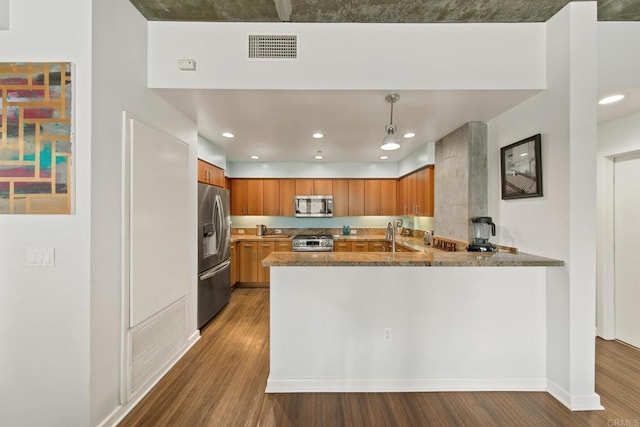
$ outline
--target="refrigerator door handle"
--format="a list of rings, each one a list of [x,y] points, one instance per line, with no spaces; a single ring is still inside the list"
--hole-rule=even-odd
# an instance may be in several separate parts
[[[215,267],[206,272],[200,276],[200,281],[206,280],[212,277],[229,266],[231,262],[230,260],[227,260]]]
[[[215,208],[218,214],[217,216],[218,222],[218,239],[217,246],[221,254],[223,249],[222,246],[222,241],[225,236],[223,235],[225,234],[223,229],[224,225],[224,210],[222,204],[222,200],[220,195],[216,195],[215,202]]]

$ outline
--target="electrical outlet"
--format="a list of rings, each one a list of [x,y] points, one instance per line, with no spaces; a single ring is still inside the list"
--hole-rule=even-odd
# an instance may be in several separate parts
[[[190,71],[194,71],[196,67],[196,63],[194,59],[191,59],[186,58],[182,59],[178,59],[178,68],[181,70]]]
[[[350,232],[350,234],[354,234],[353,235],[357,234],[357,229],[351,229]]]
[[[27,265],[31,266],[42,267],[53,267],[55,264],[55,252],[54,248],[28,248],[27,251]]]
[[[282,234],[282,230],[280,229],[275,229],[274,232],[276,234]]]
[[[238,234],[244,234],[245,232],[245,230],[243,229],[239,229],[237,230]]]
[[[383,333],[385,342],[386,341],[391,341],[391,328],[384,328]]]

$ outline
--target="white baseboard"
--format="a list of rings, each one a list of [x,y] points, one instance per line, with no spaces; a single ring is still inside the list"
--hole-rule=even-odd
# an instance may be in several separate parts
[[[351,379],[275,379],[268,377],[266,392],[273,393],[335,392],[409,392],[464,391],[547,391],[547,383],[546,378],[499,379],[491,378],[486,379],[478,378],[418,378],[414,379],[400,378]]]
[[[200,331],[196,330],[188,339],[187,344],[183,351],[174,358],[167,366],[149,385],[146,389],[141,391],[137,397],[133,400],[124,405],[118,405],[103,421],[98,424],[98,427],[116,427],[122,420],[153,388],[168,372],[191,348],[200,338]]]
[[[547,391],[556,399],[572,411],[597,410],[602,410],[605,408],[601,404],[599,395],[595,393],[591,393],[587,395],[572,395],[567,391],[556,383],[548,379]]]

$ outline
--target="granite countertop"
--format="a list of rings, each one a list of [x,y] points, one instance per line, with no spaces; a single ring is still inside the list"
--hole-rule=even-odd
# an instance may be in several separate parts
[[[284,241],[290,240],[294,237],[290,235],[278,234],[266,235],[260,236],[243,234],[245,235],[240,235],[233,234],[231,237],[231,243],[235,243],[241,241]]]
[[[311,253],[291,252],[275,252],[266,257],[262,262],[263,266],[273,267],[284,266],[432,266],[436,267],[473,266],[564,266],[564,261],[523,253],[515,254],[504,252],[487,253],[469,252],[446,252],[426,247],[423,252],[398,252],[394,253],[382,252],[315,252]]]

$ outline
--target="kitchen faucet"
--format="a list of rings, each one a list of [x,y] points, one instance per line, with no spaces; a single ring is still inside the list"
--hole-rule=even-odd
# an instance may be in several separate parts
[[[391,239],[392,245],[392,252],[395,253],[396,251],[396,235],[395,228],[391,222],[389,222],[387,227],[386,234],[386,238],[387,240]]]

